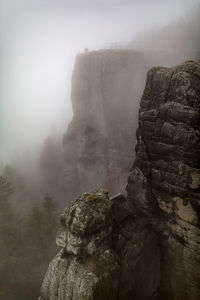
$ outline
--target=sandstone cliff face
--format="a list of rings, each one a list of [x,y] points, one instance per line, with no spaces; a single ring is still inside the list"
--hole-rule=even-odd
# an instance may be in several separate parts
[[[133,203],[136,209],[146,215],[152,227],[156,230],[159,241],[161,260],[161,275],[158,299],[200,299],[200,293],[200,192],[200,133],[199,129],[200,83],[200,64],[189,61],[181,66],[172,69],[160,68],[154,68],[149,71],[145,90],[140,104],[139,123],[137,134],[139,140],[136,148],[137,156],[132,170],[129,177],[129,182],[127,187],[128,197]]]
[[[199,112],[200,98],[200,63],[190,61],[178,67],[172,68],[153,68],[148,73],[146,86],[140,103],[139,124],[137,135],[136,157],[128,179],[127,196],[119,195],[110,199],[105,191],[100,190],[96,192],[80,196],[67,208],[61,218],[62,230],[59,235],[57,241],[62,248],[61,252],[54,258],[49,267],[42,286],[40,300],[85,300],[89,299],[102,300],[148,300],[152,299],[161,300],[200,300],[200,166],[199,162],[200,152]]]
[[[66,193],[70,199],[87,190],[91,190],[102,187],[107,189],[112,194],[118,192],[124,188],[133,157],[133,148],[135,140],[133,132],[130,128],[136,128],[138,116],[138,100],[140,99],[145,81],[146,68],[143,54],[132,50],[101,50],[78,55],[76,62],[72,79],[72,103],[74,116],[70,125],[64,138],[65,164],[65,168],[64,173]]]
[[[171,66],[182,61],[180,55],[165,51],[138,51],[122,49],[120,50],[112,49],[114,50],[103,50],[88,52],[78,55],[76,61],[72,78],[72,96],[73,118],[64,137],[64,154],[65,160],[63,174],[61,174],[63,192],[66,196],[67,203],[79,194],[89,190],[94,190],[98,188],[105,188],[112,195],[123,190],[126,183],[129,170],[134,157],[133,149],[136,142],[134,132],[137,127],[139,103],[145,83],[147,70],[153,65],[164,65]]]
[[[74,201],[72,205],[66,209],[64,213],[61,217],[63,228],[57,239],[57,243],[62,247],[62,251],[56,256],[50,265],[43,283],[41,293],[41,300],[46,299],[56,300],[59,299],[66,300],[71,299],[75,300],[96,299],[102,299],[113,300],[117,299],[118,287],[118,281],[120,269],[116,253],[111,245],[113,226],[114,228],[114,218],[112,212],[112,203],[108,197],[107,192],[99,191],[94,194],[89,194],[85,193]]]

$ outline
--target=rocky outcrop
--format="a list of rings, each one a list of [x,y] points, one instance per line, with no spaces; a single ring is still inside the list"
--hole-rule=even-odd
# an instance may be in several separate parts
[[[86,52],[77,56],[72,79],[72,97],[73,118],[64,137],[64,162],[62,165],[63,170],[59,176],[52,171],[53,177],[59,178],[56,187],[59,185],[65,196],[65,205],[79,194],[89,190],[95,190],[102,187],[107,190],[112,195],[121,192],[126,184],[128,173],[134,157],[133,149],[136,143],[134,132],[137,127],[139,103],[145,83],[147,70],[154,65],[170,66],[182,62],[179,52],[177,56],[173,52],[165,51],[139,51],[124,49],[119,50],[115,49],[108,49],[98,51]],[[58,193],[57,198],[61,198]]]
[[[112,234],[114,223],[114,218],[112,212],[112,201],[109,200],[107,193],[99,191],[93,194],[89,194],[85,193],[74,201],[65,211],[61,218],[63,229],[59,234],[57,240],[58,245],[62,246],[62,251],[57,255],[51,263],[44,280],[41,293],[41,300],[46,299],[50,299],[54,300],[61,299],[66,300],[71,299],[75,300],[96,299],[102,299],[113,300],[117,299],[118,287],[118,282],[120,267],[116,254],[112,246]]]
[[[136,157],[128,179],[127,196],[119,195],[110,199],[105,191],[99,190],[94,193],[84,194],[76,199],[65,211],[61,217],[62,229],[57,241],[62,248],[61,252],[54,258],[49,267],[42,286],[40,300],[79,300],[83,299],[108,300],[148,300],[152,299],[161,300],[200,300],[200,166],[199,162],[200,152],[199,112],[200,98],[200,63],[189,61],[182,65],[174,68],[153,68],[148,73],[146,86],[140,103],[139,124],[137,135]]]
[[[130,128],[136,128],[138,117],[137,113],[140,99],[145,82],[146,70],[146,65],[143,53],[132,50],[100,50],[98,51],[88,52],[78,55],[76,61],[72,79],[72,104],[74,117],[68,128],[64,138],[65,165],[64,174],[64,185],[68,199],[70,200],[87,190],[94,190],[101,187],[105,188],[112,194],[121,191],[126,184],[128,174],[133,158],[133,148],[136,141],[133,132]]]
[[[200,63],[189,61],[178,67],[170,69],[164,68],[153,68],[148,73],[148,78],[143,96],[140,103],[139,126],[137,132],[138,142],[136,150],[137,154],[133,168],[130,174],[127,189],[127,196],[133,203],[135,208],[147,217],[151,225],[156,231],[158,237],[161,257],[161,272],[160,283],[157,299],[200,299],[200,293],[200,198],[200,133],[199,129],[200,83]]]

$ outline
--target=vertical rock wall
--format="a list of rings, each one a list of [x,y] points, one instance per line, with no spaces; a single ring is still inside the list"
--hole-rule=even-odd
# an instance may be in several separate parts
[[[158,299],[176,299],[187,300],[200,298],[200,130],[200,117],[199,113],[200,103],[200,63],[189,61],[178,67],[169,69],[165,68],[154,68],[149,71],[145,90],[140,104],[139,127],[137,131],[138,143],[136,149],[136,158],[129,178],[129,182],[127,187],[128,197],[133,203],[136,210],[146,216],[149,223],[156,232],[159,240],[161,259],[161,276],[160,287],[158,291]]]
[[[140,105],[139,118],[139,124],[137,135],[136,157],[128,179],[127,192],[127,197],[120,195],[110,199],[107,193],[101,190],[94,193],[85,193],[79,197],[66,209],[61,217],[62,230],[59,235],[57,241],[62,248],[61,252],[54,258],[49,267],[42,286],[40,300],[145,300],[200,300],[200,143],[200,120],[199,116],[200,96],[200,62],[189,61],[179,67],[171,68],[153,68],[148,73],[146,85]]]
[[[108,189],[111,194],[118,192],[124,188],[127,178],[131,162],[133,158],[134,136],[133,131],[129,129],[136,127],[138,102],[142,93],[145,80],[145,64],[143,54],[132,50],[102,50],[81,54],[77,56],[76,62],[72,79],[72,103],[74,116],[70,125],[64,138],[65,160],[65,168],[64,172],[66,193],[70,199],[82,192],[86,190],[92,190],[101,187]]]

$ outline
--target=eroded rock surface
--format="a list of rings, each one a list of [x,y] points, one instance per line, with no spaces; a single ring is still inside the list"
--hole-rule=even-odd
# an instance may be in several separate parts
[[[179,299],[183,300],[200,299],[200,200],[200,127],[199,117],[200,95],[200,63],[189,61],[177,68],[154,68],[149,71],[145,90],[140,104],[139,127],[137,131],[138,143],[136,149],[136,158],[130,174],[127,189],[127,195],[137,211],[147,217],[149,225],[153,228],[158,238],[161,258],[160,281],[156,299]]]
[[[62,251],[51,262],[43,283],[41,293],[41,300],[87,300],[91,299],[100,300],[163,300],[200,300],[200,166],[199,162],[200,154],[199,110],[200,100],[200,62],[189,61],[182,65],[174,68],[153,68],[148,73],[146,86],[140,103],[139,124],[137,135],[136,157],[128,179],[127,196],[119,195],[110,199],[106,193],[100,190],[92,194],[83,194],[67,208],[61,218],[63,229],[58,238],[58,244],[62,247]]]
[[[78,195],[86,191],[94,190],[103,187],[112,194],[122,191],[126,185],[128,173],[134,156],[133,148],[136,141],[133,130],[129,129],[137,127],[139,101],[144,87],[147,68],[143,53],[132,50],[127,50],[102,50],[85,53],[78,55],[76,61],[72,78],[72,95],[73,119],[68,128],[64,138],[65,165],[64,174],[64,185],[66,190],[66,194],[70,201]]]
[[[172,66],[184,61],[182,56],[173,53],[164,51],[137,51],[129,49],[109,49],[105,50],[93,51],[77,55],[72,78],[72,92],[71,96],[73,112],[73,118],[67,129],[64,139],[64,158],[63,169],[60,180],[63,191],[66,196],[64,201],[65,205],[80,194],[86,191],[94,190],[103,187],[112,195],[123,191],[126,184],[129,171],[134,158],[134,153],[133,149],[136,143],[135,132],[137,127],[138,119],[139,100],[141,99],[145,84],[147,71],[153,66],[162,64],[162,66]],[[186,57],[192,57],[192,53],[188,53]],[[162,82],[163,86],[167,85],[167,82]],[[149,126],[146,121],[145,126]]]
[[[42,286],[41,295],[40,299],[43,300],[49,299],[54,300],[69,300],[102,299],[113,300],[117,299],[119,272],[120,271],[118,258],[112,244],[112,235],[114,224],[114,219],[112,211],[112,201],[109,199],[108,194],[102,191],[97,191],[96,193],[90,194],[85,193],[74,201],[65,211],[61,217],[62,230],[58,235],[57,240],[57,244],[62,247],[61,252],[54,258],[49,267]]]

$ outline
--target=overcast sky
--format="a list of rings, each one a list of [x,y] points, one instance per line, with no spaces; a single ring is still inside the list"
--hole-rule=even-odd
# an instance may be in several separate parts
[[[106,47],[108,43],[128,41],[140,32],[153,27],[157,28],[186,15],[195,5],[199,4],[200,0],[94,0],[0,0],[0,132],[0,161],[9,158],[16,149],[20,150],[22,146],[33,148],[42,142],[52,127],[56,126],[59,130],[65,130],[68,123],[72,116],[70,98],[71,76],[75,55],[87,47],[91,50]]]

